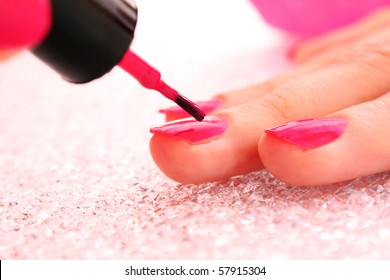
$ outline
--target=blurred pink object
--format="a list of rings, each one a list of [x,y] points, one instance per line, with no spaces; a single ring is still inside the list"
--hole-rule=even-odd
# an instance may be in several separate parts
[[[390,6],[390,0],[319,0],[315,1],[309,0],[251,0],[256,7],[268,23],[283,30],[305,36],[312,36],[352,23],[370,12],[378,8],[386,5]]]
[[[50,29],[52,17],[51,2],[47,0],[0,0],[0,49],[7,49],[29,47],[39,44],[46,36]]]

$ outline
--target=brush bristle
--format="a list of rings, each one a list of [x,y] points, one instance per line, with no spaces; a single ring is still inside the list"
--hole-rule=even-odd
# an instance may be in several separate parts
[[[185,97],[179,94],[175,100],[176,105],[177,104],[192,116],[197,120],[200,121],[202,121],[206,115],[202,108],[197,105],[196,104]]]

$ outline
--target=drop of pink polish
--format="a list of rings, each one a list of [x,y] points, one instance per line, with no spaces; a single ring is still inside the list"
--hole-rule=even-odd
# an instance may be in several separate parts
[[[191,118],[167,123],[159,127],[151,128],[150,132],[163,135],[178,137],[183,138],[192,142],[196,142],[208,139],[214,136],[222,134],[226,129],[228,125],[227,121],[223,119],[214,117],[206,117],[201,123]]]

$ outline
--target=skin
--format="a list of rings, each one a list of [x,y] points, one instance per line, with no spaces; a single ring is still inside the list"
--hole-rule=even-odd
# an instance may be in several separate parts
[[[265,168],[280,180],[292,185],[318,185],[338,182],[384,171],[390,170],[390,8],[369,15],[360,22],[345,28],[299,44],[294,49],[291,55],[295,66],[289,71],[262,83],[240,90],[220,94],[216,98],[223,100],[223,105],[214,115],[227,119],[230,127],[224,134],[197,144],[192,144],[180,138],[154,134],[150,143],[150,151],[158,167],[169,177],[176,181],[184,183],[198,183],[221,180]],[[310,150],[305,150],[264,133],[264,129],[290,121],[316,117],[333,117],[347,119],[348,128],[340,138],[324,146]],[[171,120],[176,117],[168,115],[166,120]]]

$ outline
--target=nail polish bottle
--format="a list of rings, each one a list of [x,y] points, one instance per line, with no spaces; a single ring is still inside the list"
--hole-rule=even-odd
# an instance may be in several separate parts
[[[101,0],[51,0],[52,10],[52,23],[49,32],[43,42],[42,42],[32,50],[32,53],[47,64],[56,71],[66,80],[73,83],[85,83],[98,78],[109,72],[112,68],[118,64],[128,49],[133,39],[137,20],[137,9],[134,2],[126,0],[113,0],[109,1]]]
[[[138,16],[137,8],[133,0],[0,0],[0,49],[15,48],[30,48],[33,54],[57,72],[66,80],[73,83],[87,83],[104,75],[117,65],[135,78],[146,88],[156,90],[177,104],[199,121],[203,120],[205,114],[202,109],[190,100],[179,93],[162,80],[160,72],[129,49],[133,40]]]

